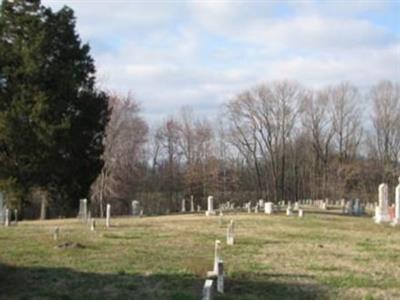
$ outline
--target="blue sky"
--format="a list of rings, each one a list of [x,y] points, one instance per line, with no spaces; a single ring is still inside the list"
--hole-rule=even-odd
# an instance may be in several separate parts
[[[102,88],[122,94],[131,92],[142,105],[145,116],[149,119],[160,119],[176,112],[180,107],[189,105],[202,115],[215,115],[220,105],[241,90],[269,80],[294,79],[309,87],[321,87],[348,79],[364,90],[381,79],[400,80],[400,1],[204,1],[147,1],[91,0],[77,1],[43,0],[43,4],[58,9],[65,4],[73,8],[77,17],[77,27],[82,40],[90,43],[98,71],[99,84]]]

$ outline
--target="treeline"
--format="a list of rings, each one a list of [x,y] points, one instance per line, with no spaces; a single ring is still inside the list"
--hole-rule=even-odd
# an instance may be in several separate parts
[[[327,198],[358,197],[365,201],[375,201],[377,185],[383,181],[393,185],[399,176],[400,134],[400,83],[383,81],[361,92],[357,87],[347,82],[316,90],[308,89],[296,82],[286,81],[269,82],[248,89],[227,100],[217,117],[208,118],[198,115],[188,107],[156,124],[148,124],[141,115],[139,103],[129,96],[123,97],[106,93],[96,87],[95,68],[89,46],[81,41],[75,27],[74,11],[67,7],[55,12],[41,5],[40,0],[15,0],[1,2],[0,12],[0,197],[4,197],[9,208],[22,210],[23,217],[36,217],[47,208],[51,216],[76,216],[80,198],[89,198],[93,214],[103,215],[106,203],[113,204],[113,213],[128,213],[132,200],[139,200],[147,213],[165,213],[179,210],[182,198],[195,197],[195,203],[204,206],[207,195],[214,195],[216,202],[231,200],[238,204],[262,198],[274,202],[281,200],[293,201],[304,198]]]
[[[265,83],[239,93],[225,104],[217,118],[198,117],[189,107],[182,108],[180,112],[151,127],[141,118],[137,102],[130,98],[124,99],[113,97],[113,112],[107,131],[105,166],[92,191],[92,203],[112,202],[120,212],[128,212],[132,199],[139,200],[151,212],[180,211],[181,199],[193,195],[198,203],[204,206],[207,195],[212,194],[219,201],[232,200],[241,203],[261,198],[275,202],[282,200],[291,201],[307,198],[319,199],[330,198],[335,199],[357,197],[365,201],[376,201],[377,186],[384,181],[395,185],[400,174],[400,84],[383,80],[362,93],[349,81],[316,90],[306,88],[296,82],[285,80]]]

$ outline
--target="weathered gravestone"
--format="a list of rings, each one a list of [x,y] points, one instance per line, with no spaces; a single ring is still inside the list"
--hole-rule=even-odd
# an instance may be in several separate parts
[[[109,204],[107,204],[106,211],[106,227],[109,228],[111,224],[110,225],[111,211],[111,205]]]
[[[215,212],[213,206],[213,197],[211,196],[209,196],[207,202],[207,207],[206,216],[216,215],[215,214]]]
[[[194,203],[194,197],[195,196],[191,195],[190,200],[190,212],[193,212],[191,213],[195,212]]]
[[[213,280],[209,279],[207,279],[203,287],[202,294],[202,300],[212,300],[213,298]]]
[[[229,226],[228,224],[227,233],[227,245],[234,245],[234,241],[235,239],[234,234],[235,236],[234,229],[235,229],[234,226],[234,222],[235,221],[231,220]]]
[[[134,199],[131,203],[132,212],[132,216],[139,216],[140,214],[140,205],[139,201],[135,200]]]
[[[264,210],[265,214],[271,215],[273,212],[273,206],[272,202],[266,202],[264,205]]]
[[[88,218],[87,211],[87,200],[86,198],[84,199],[80,199],[80,203],[79,208],[78,217],[82,222],[86,223],[87,221],[87,216]]]
[[[2,192],[0,192],[0,225],[4,225],[5,219],[5,213],[4,209],[5,211],[4,202],[4,197]]]
[[[395,215],[394,219],[392,223],[393,226],[397,226],[400,225],[400,176],[399,178],[399,183],[397,187],[396,186],[395,195]]]
[[[181,204],[181,212],[184,213],[186,212],[186,203],[185,199],[182,199]]]
[[[374,221],[378,224],[379,224],[391,221],[388,212],[388,188],[387,184],[383,183],[379,186],[379,204],[375,209],[375,214]]]

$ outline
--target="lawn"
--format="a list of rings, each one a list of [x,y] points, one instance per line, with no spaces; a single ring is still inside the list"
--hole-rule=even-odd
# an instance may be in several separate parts
[[[223,242],[222,256],[226,273],[225,294],[215,299],[246,299],[250,300],[269,299],[400,299],[400,229],[374,224],[370,217],[349,217],[333,213],[311,212],[305,209],[305,217],[301,219],[280,214],[269,216],[262,214],[224,214],[222,226],[218,217],[206,217],[202,215],[178,215],[137,218],[112,218],[112,228],[106,229],[104,220],[98,220],[96,231],[91,232],[89,227],[76,219],[65,219],[45,221],[27,221],[8,228],[0,227],[0,299],[196,299],[200,299],[206,273],[213,267],[214,242],[217,238]],[[236,245],[226,246],[226,228],[230,219],[236,220]],[[61,249],[54,247],[65,242],[81,243],[82,248]],[[60,227],[60,236],[58,241],[53,240],[54,227]]]

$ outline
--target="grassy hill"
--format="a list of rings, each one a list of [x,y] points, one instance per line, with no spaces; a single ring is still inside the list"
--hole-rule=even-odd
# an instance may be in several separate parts
[[[139,218],[112,218],[112,228],[106,229],[104,220],[98,220],[96,231],[92,233],[88,226],[75,219],[21,222],[16,226],[5,228],[0,226],[0,299],[200,299],[206,273],[213,267],[214,242],[217,238],[223,242],[222,255],[226,269],[225,294],[215,299],[400,299],[400,228],[375,225],[369,217],[351,217],[330,213],[313,213],[306,210],[304,219],[279,214],[271,216],[260,214],[224,214],[222,226],[218,217],[206,217],[202,215],[181,215]],[[230,218],[236,221],[236,245],[226,246],[226,228]],[[75,242],[83,246],[69,249],[60,249],[55,246],[65,242]],[[60,227],[59,241],[54,241],[52,234],[55,227]]]

